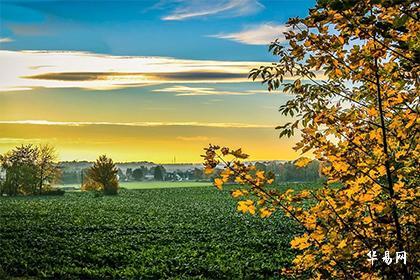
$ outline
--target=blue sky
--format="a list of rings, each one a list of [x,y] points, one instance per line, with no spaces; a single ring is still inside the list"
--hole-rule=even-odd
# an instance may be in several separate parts
[[[305,16],[315,1],[198,0],[126,1],[0,1],[0,153],[22,143],[50,143],[56,146],[62,160],[94,160],[98,154],[106,153],[118,161],[148,160],[158,162],[170,162],[174,156],[181,162],[199,162],[203,147],[210,143],[242,148],[251,154],[253,159],[293,159],[297,157],[292,147],[297,138],[279,140],[275,127],[291,120],[278,114],[278,107],[292,97],[280,92],[268,93],[265,86],[247,79],[250,69],[276,61],[268,52],[268,43],[277,38],[284,42],[283,32],[289,28],[284,24],[289,17]]]
[[[213,13],[211,8],[217,9],[217,4],[223,8],[223,4],[236,1],[1,1],[1,22],[0,37],[9,38],[14,41],[1,45],[1,49],[20,50],[79,50],[117,55],[140,55],[169,56],[179,58],[202,59],[257,60],[270,60],[266,45],[250,45],[224,39],[209,37],[209,35],[228,34],[238,32],[267,23],[275,25],[284,24],[289,17],[306,15],[308,8],[314,5],[314,1],[306,0],[278,1],[240,1],[236,8]],[[178,12],[209,12],[210,14],[170,20],[165,18]],[[242,12],[240,6],[250,7]]]

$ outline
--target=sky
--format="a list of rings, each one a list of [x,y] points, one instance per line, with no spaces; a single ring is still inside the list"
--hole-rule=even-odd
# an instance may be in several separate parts
[[[157,163],[184,162],[200,162],[204,147],[211,143],[234,148],[241,147],[255,160],[283,159],[288,161],[298,157],[291,147],[299,138],[279,139],[275,127],[291,120],[278,113],[278,107],[293,97],[280,91],[268,93],[264,85],[246,78],[252,68],[272,63],[277,59],[268,52],[268,44],[275,39],[285,40],[282,33],[288,29],[285,23],[289,17],[304,17],[315,2],[311,0],[276,1],[236,0],[222,0],[102,1],[98,0],[66,1],[0,0],[0,154],[18,145],[48,143],[56,147],[60,160],[94,160],[99,154],[107,154],[117,161],[152,161]]]

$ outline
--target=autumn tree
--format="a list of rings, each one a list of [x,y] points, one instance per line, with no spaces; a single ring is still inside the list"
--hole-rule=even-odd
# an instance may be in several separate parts
[[[211,172],[217,165],[224,164],[226,168],[214,182],[218,188],[231,179],[244,186],[232,192],[232,196],[239,199],[238,210],[244,213],[257,213],[266,218],[279,209],[300,224],[304,233],[294,238],[291,243],[292,248],[298,250],[291,273],[295,275],[301,273],[312,278],[367,279],[412,279],[419,276],[418,229],[419,166],[418,109],[419,103],[418,78],[420,53],[419,34],[419,5],[417,1],[372,0],[360,1],[338,0],[320,0],[305,19],[293,18],[288,21],[290,30],[285,33],[286,45],[277,40],[270,45],[270,51],[279,58],[277,62],[251,71],[250,78],[261,78],[270,91],[281,87],[282,91],[293,95],[292,99],[279,108],[283,115],[293,117],[294,121],[278,127],[281,137],[289,137],[299,131],[302,136],[295,149],[303,153],[310,153],[322,164],[322,172],[328,181],[321,190],[296,192],[292,190],[282,191],[265,187],[272,182],[264,172],[242,161],[248,156],[241,151],[210,145],[206,150],[205,159],[206,171]],[[304,156],[296,162],[297,166],[306,166],[312,160]],[[389,252],[392,263],[381,259]],[[307,206],[308,199],[313,206]]]
[[[118,174],[118,170],[115,164],[112,159],[107,157],[106,155],[101,155],[95,162],[92,167],[87,170],[86,175],[85,182],[83,186],[83,190],[94,190],[103,191],[104,194],[113,195],[118,193],[119,186],[117,174]]]

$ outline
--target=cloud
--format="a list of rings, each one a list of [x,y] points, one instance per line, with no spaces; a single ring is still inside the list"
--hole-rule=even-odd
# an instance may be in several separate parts
[[[9,24],[8,26],[13,33],[13,34],[21,36],[43,36],[52,34],[53,32],[54,25],[52,24],[45,23],[37,24],[32,23],[30,24]]]
[[[218,90],[214,88],[204,87],[200,87],[178,86],[173,86],[165,88],[159,89],[152,90],[155,92],[163,92],[176,93],[176,96],[196,96],[217,95],[250,95],[255,94],[254,92],[250,91],[228,91]]]
[[[6,138],[0,138],[0,144],[7,144],[24,143],[39,143],[47,141],[45,140],[47,139],[33,138],[10,138],[4,137]]]
[[[212,37],[230,40],[245,44],[254,45],[265,45],[269,44],[276,39],[279,39],[280,42],[285,40],[283,33],[284,32],[288,31],[289,28],[284,25],[278,25],[271,23],[265,23],[260,25],[245,29],[239,32],[235,33],[209,35],[209,37]]]
[[[251,69],[261,65],[268,65],[268,62],[199,60],[179,59],[163,57],[122,56],[102,55],[84,52],[64,51],[14,51],[0,50],[0,91],[9,91],[26,90],[39,87],[52,88],[80,88],[102,90],[160,84],[164,83],[247,82],[247,75]]]
[[[199,142],[209,141],[211,139],[205,136],[193,136],[189,137],[183,136],[179,136],[175,138],[178,140],[184,141]]]
[[[14,40],[8,37],[3,37],[1,38],[0,39],[0,43],[7,43],[15,41]]]
[[[86,126],[120,126],[143,127],[150,127],[173,126],[179,126],[202,127],[229,128],[273,128],[274,125],[259,124],[239,123],[223,123],[201,122],[87,122],[59,121],[37,120],[18,120],[12,121],[2,120],[0,124],[11,125],[9,124],[18,125],[36,125],[59,126],[69,126],[73,127]]]
[[[181,4],[170,14],[162,18],[164,20],[183,20],[193,18],[210,16],[223,14],[224,16],[233,17],[246,15],[251,14],[257,12],[263,8],[262,4],[255,0],[214,0],[210,1],[206,0],[195,0],[193,1],[190,0],[186,1],[176,1]]]
[[[147,78],[151,80],[170,81],[203,81],[219,80],[240,78],[247,79],[247,74],[236,73],[208,72],[191,71],[189,72],[165,73],[133,73],[111,72],[70,72],[52,73],[48,73],[30,76],[26,76],[23,78],[32,79],[48,80],[71,81],[84,81],[107,80],[123,80]]]
[[[28,91],[32,90],[32,88],[26,87],[11,87],[1,88],[0,86],[0,92],[6,92],[23,91]]]

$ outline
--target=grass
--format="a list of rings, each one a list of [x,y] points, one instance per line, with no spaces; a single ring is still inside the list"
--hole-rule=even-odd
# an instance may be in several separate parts
[[[118,196],[110,196],[94,197],[92,193],[76,192],[68,193],[60,197],[0,197],[0,278],[17,277],[32,277],[50,279],[267,279],[274,278],[278,269],[290,265],[295,252],[290,249],[289,243],[293,236],[299,233],[299,228],[291,221],[278,213],[267,219],[238,214],[235,210],[235,202],[231,199],[227,190],[220,192],[211,187],[199,188],[165,188],[134,190],[122,190]]]

